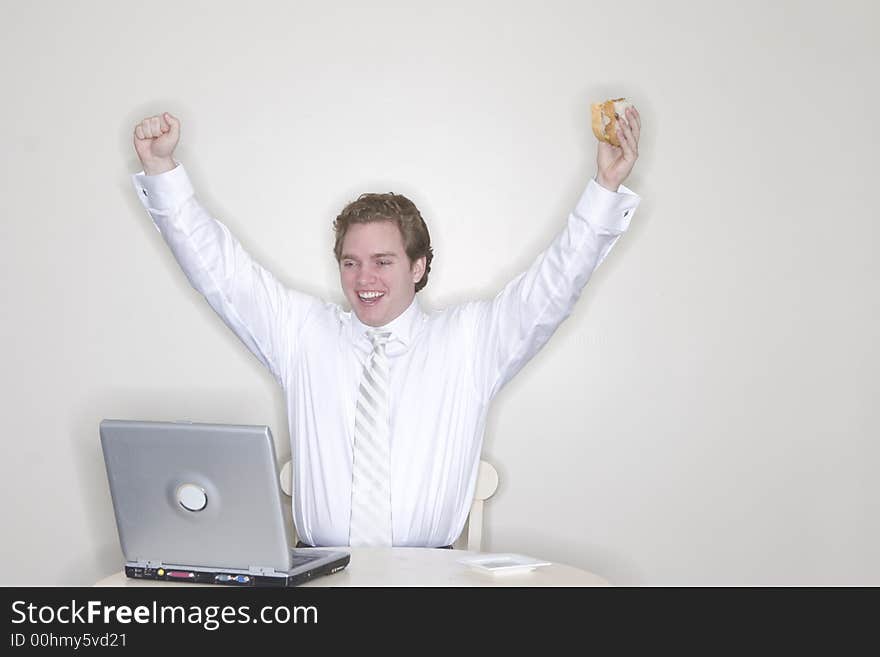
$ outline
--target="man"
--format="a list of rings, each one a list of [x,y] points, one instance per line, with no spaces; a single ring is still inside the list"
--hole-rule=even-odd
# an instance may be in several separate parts
[[[640,114],[632,107],[620,125],[621,147],[598,143],[597,170],[560,234],[526,271],[509,283],[493,300],[471,302],[441,311],[423,312],[415,293],[425,285],[433,256],[426,225],[410,200],[395,194],[366,194],[347,206],[334,223],[341,284],[351,311],[287,288],[251,259],[227,228],[198,203],[184,168],[172,158],[180,136],[180,121],[168,113],[146,118],[135,127],[133,142],[144,171],[131,177],[138,195],[191,283],[272,374],[284,390],[289,420],[294,490],[292,507],[296,529],[304,544],[316,546],[379,545],[442,547],[452,545],[463,529],[473,496],[489,404],[502,387],[536,354],[571,311],[586,282],[628,226],[641,199],[623,185],[638,157]]]

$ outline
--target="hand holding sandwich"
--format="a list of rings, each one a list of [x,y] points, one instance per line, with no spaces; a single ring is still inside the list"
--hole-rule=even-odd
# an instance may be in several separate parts
[[[604,130],[598,144],[597,165],[598,169],[597,182],[607,189],[616,192],[619,186],[629,175],[638,157],[638,144],[640,136],[640,115],[634,107],[627,103],[622,116],[615,116]],[[594,132],[598,136],[596,125],[594,120]]]

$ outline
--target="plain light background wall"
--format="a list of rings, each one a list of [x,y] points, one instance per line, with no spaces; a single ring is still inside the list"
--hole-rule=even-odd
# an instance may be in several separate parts
[[[3,541],[4,584],[89,584],[122,567],[98,434],[102,417],[269,424],[283,459],[290,453],[282,391],[188,284],[137,199],[128,177],[139,170],[130,135],[140,118],[167,110],[183,120],[179,152],[203,201],[263,264],[291,286],[342,303],[332,248],[331,222],[341,208],[363,191],[394,191],[412,197],[428,220],[437,256],[422,304],[435,308],[493,294],[527,266],[557,233],[595,169],[596,144],[589,127],[589,104],[611,97],[629,96],[643,114],[641,156],[627,184],[644,199],[629,230],[593,276],[576,309],[543,351],[503,390],[490,415],[483,456],[500,470],[500,490],[486,507],[485,550],[532,554],[591,570],[621,585],[880,584],[878,361],[877,215],[872,192],[877,172],[877,4],[870,2],[450,2],[4,2],[2,8],[2,307]]]

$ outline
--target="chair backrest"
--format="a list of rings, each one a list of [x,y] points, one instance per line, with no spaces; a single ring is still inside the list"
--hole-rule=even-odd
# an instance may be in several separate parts
[[[467,542],[466,547],[469,551],[481,551],[482,538],[483,508],[484,502],[492,496],[497,489],[499,480],[497,471],[488,461],[480,460],[478,475],[474,496],[468,518]],[[292,496],[292,464],[289,459],[283,464],[280,475],[280,483],[283,491],[288,497]]]

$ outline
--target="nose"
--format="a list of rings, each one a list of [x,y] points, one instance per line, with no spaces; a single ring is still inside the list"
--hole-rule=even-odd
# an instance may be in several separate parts
[[[358,274],[357,280],[357,284],[362,286],[372,282],[376,280],[375,270],[369,265],[361,268]]]

